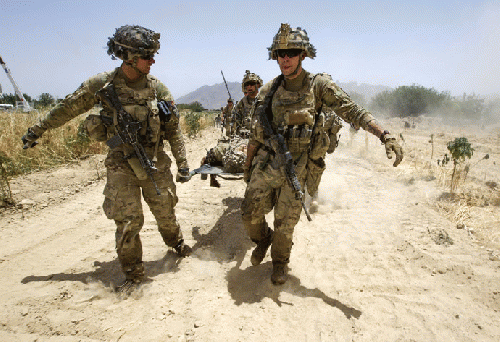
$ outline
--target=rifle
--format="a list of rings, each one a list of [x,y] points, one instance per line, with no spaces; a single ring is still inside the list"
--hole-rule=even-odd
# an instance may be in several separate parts
[[[287,148],[285,140],[283,135],[273,129],[269,118],[272,118],[272,113],[271,102],[273,96],[284,77],[281,73],[273,83],[269,92],[265,97],[262,105],[257,107],[255,114],[260,120],[264,131],[265,145],[274,152],[280,166],[281,166],[288,183],[293,190],[297,200],[300,200],[308,221],[312,221],[304,202],[304,194],[296,174],[293,158],[291,154]]]
[[[124,109],[117,95],[113,84],[109,82],[109,84],[97,91],[96,96],[104,103],[113,110],[116,117],[115,127],[117,134],[107,141],[106,144],[112,149],[124,144],[132,146],[137,157],[142,167],[153,183],[157,194],[160,195],[161,193],[154,179],[153,175],[157,170],[157,169],[147,155],[143,147],[138,140],[138,133],[142,127],[141,123],[134,120],[132,116],[127,112]],[[126,159],[130,158],[133,155],[127,155]]]
[[[221,73],[226,87],[229,97],[229,99],[232,99],[231,95],[229,91],[228,86],[226,81],[222,70],[221,69]]]

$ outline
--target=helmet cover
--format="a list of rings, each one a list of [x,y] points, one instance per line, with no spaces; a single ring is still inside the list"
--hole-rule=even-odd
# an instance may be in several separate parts
[[[152,58],[159,49],[160,47],[160,33],[158,33],[140,26],[135,25],[135,26],[126,25],[119,28],[117,28],[112,38],[110,36],[107,44],[108,48],[107,53],[112,56],[112,59],[121,59],[125,61],[138,57],[146,59]]]
[[[260,88],[263,84],[263,82],[262,80],[259,76],[254,73],[252,73],[248,70],[246,70],[245,74],[242,81],[242,91],[245,92],[245,84],[249,82],[253,82],[257,83]]]
[[[298,49],[302,50],[306,52],[306,56],[312,59],[316,56],[316,50],[314,46],[309,42],[309,38],[306,31],[299,27],[292,29],[288,23],[282,23],[280,28],[278,32],[274,37],[272,45],[268,48],[269,54],[269,59],[277,60],[277,56],[276,51],[283,49]]]

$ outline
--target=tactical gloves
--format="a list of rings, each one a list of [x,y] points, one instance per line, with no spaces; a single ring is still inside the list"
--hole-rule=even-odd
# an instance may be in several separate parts
[[[384,132],[381,139],[382,142],[385,146],[387,158],[392,159],[392,153],[394,153],[396,157],[394,162],[393,165],[395,167],[399,165],[403,158],[403,150],[401,146],[399,144],[394,136],[387,132],[387,133]]]
[[[189,168],[182,168],[178,170],[176,177],[176,182],[184,183],[190,180],[191,177],[189,172]]]

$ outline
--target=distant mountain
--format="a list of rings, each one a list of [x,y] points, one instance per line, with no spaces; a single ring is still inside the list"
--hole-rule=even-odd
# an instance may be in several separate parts
[[[196,101],[202,104],[205,109],[219,109],[225,106],[229,97],[228,92],[224,83],[220,83],[210,86],[203,86],[192,92],[180,97],[174,101],[178,104],[189,104]],[[231,95],[236,104],[243,96],[241,85],[239,82],[228,82],[228,88]]]
[[[368,102],[379,93],[388,90],[392,90],[392,88],[387,86],[379,85],[372,85],[364,83],[359,84],[356,82],[351,82],[343,83],[336,81],[337,85],[339,85],[347,94],[353,93],[357,93],[363,95]]]
[[[228,94],[224,82],[210,86],[203,86],[192,92],[180,97],[174,101],[178,104],[189,104],[196,101],[202,104],[205,109],[219,109],[227,104]],[[336,82],[343,90],[349,94],[361,94],[367,103],[380,92],[391,89],[390,87],[379,85],[359,84],[356,82],[352,82],[344,83]],[[243,93],[241,89],[241,83],[237,82],[228,82],[228,87],[235,104],[243,97]]]

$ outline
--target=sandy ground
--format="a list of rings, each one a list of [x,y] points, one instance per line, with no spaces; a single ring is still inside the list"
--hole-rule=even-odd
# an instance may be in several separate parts
[[[17,208],[1,211],[0,269],[2,301],[0,305],[0,341],[382,341],[500,341],[500,235],[498,192],[500,152],[499,133],[493,130],[468,135],[477,147],[469,176],[459,200],[452,201],[447,195],[446,176],[430,160],[429,134],[435,133],[435,159],[443,155],[447,141],[462,131],[421,122],[416,129],[404,130],[399,120],[388,124],[404,138],[406,156],[399,168],[393,168],[379,142],[361,132],[350,139],[348,130],[343,128],[340,147],[327,160],[327,167],[320,189],[320,206],[311,223],[303,216],[296,227],[288,282],[280,287],[270,283],[271,263],[269,254],[260,266],[250,266],[250,255],[253,245],[244,232],[239,209],[246,186],[242,180],[221,180],[221,188],[212,188],[198,176],[177,188],[179,199],[176,212],[187,242],[194,247],[194,255],[181,260],[163,244],[151,213],[146,209],[146,221],[141,233],[148,282],[130,296],[123,299],[112,290],[123,279],[114,248],[114,223],[106,219],[102,211],[104,179],[103,156],[92,157],[75,164],[14,179],[11,183]],[[207,147],[214,146],[219,133],[211,128],[197,138],[186,141],[191,167],[197,166]],[[480,161],[485,152],[491,157]]]

